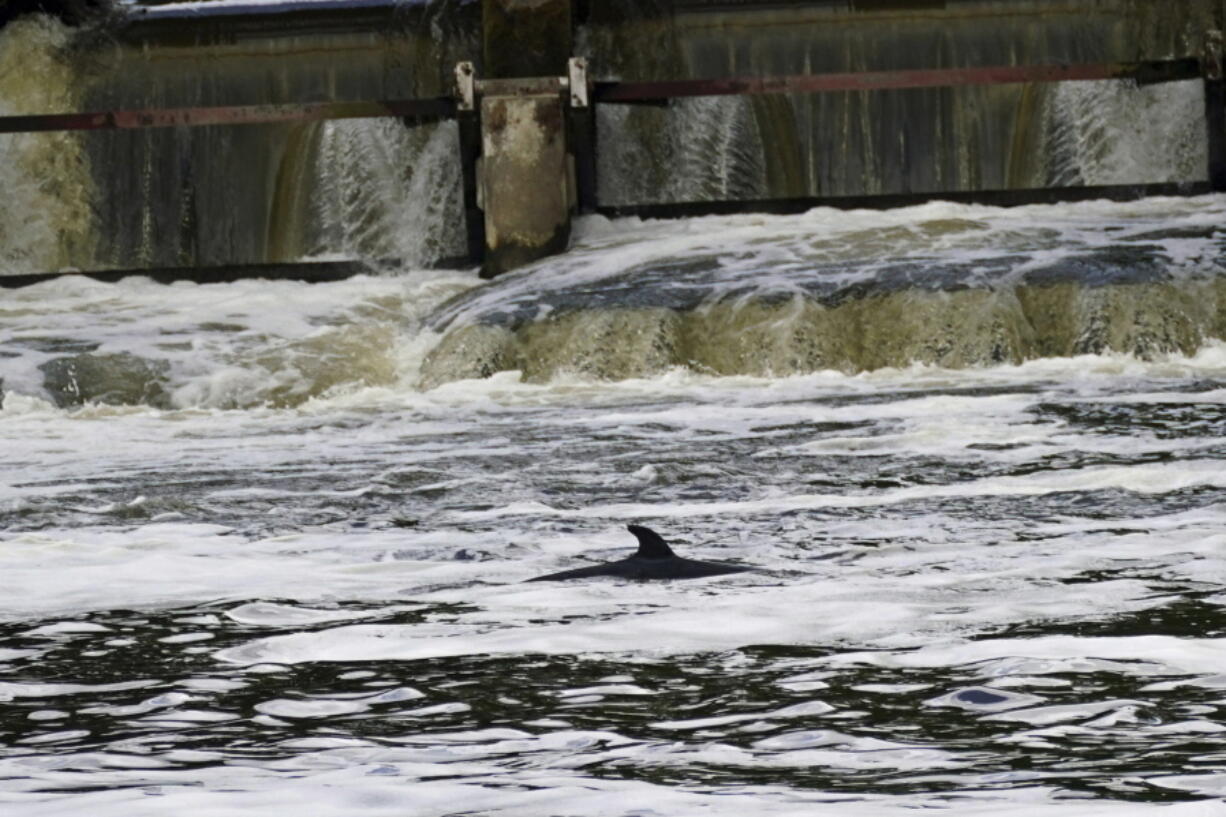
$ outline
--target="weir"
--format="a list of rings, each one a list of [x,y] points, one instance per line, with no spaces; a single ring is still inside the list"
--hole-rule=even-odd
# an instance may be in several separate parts
[[[103,31],[61,29],[20,19],[6,30],[0,50],[38,49],[59,68],[60,89],[8,89],[0,132],[10,133],[10,164],[33,174],[53,153],[59,178],[37,186],[47,237],[3,266],[7,282],[64,267],[101,270],[180,269],[207,278],[223,265],[294,276],[293,264],[320,257],[396,258],[420,265],[468,259],[490,276],[565,248],[573,213],[664,217],[737,212],[797,212],[817,206],[890,206],[936,198],[1001,204],[1226,190],[1226,115],[1221,36],[1226,0],[1192,0],[1177,5],[1137,0],[706,2],[699,0],[495,0],[398,4],[366,0],[242,5],[209,2],[137,9]],[[1181,167],[1159,178],[1097,179],[1085,169],[1054,165],[1052,142],[1077,137],[1053,132],[1050,114],[1059,86],[1089,82],[1203,82],[1205,136],[1200,168]],[[693,153],[706,139],[713,145],[706,167]]]

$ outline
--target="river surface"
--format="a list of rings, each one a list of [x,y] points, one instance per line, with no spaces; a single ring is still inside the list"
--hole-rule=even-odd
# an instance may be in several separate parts
[[[0,452],[0,810],[7,815],[743,815],[1039,814],[1226,814],[1226,516],[1226,344],[1205,336],[1193,351],[1099,352],[956,368],[932,364],[723,377],[683,366],[614,381],[565,370],[528,383],[515,371],[418,388],[435,306],[478,285],[471,273],[408,272],[319,285],[258,281],[202,286],[66,279],[6,293],[0,304]],[[1221,246],[1220,198],[1196,202],[1030,209],[1030,216],[964,207],[958,217],[982,224],[975,251],[1007,237],[1018,269],[1033,267],[1019,219],[1043,224],[1032,249],[1110,244],[1142,221],[1168,278],[1201,257],[1198,275],[1218,274],[1205,248]],[[521,583],[536,575],[629,555],[631,522],[658,529],[682,555],[751,565],[755,572],[683,582]],[[677,234],[706,233],[732,281],[811,228],[830,246],[834,214],[803,219],[694,220]],[[52,360],[104,354],[122,379],[143,378],[145,400],[55,396],[42,378]],[[654,225],[602,224],[585,252],[607,266],[642,264]],[[885,217],[915,246],[938,213],[920,208]],[[962,247],[935,238],[908,269],[969,258]],[[583,266],[572,259],[544,265],[546,277]]]

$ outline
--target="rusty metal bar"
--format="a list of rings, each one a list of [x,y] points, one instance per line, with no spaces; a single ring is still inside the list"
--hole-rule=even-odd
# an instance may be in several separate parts
[[[337,119],[394,117],[422,120],[448,119],[455,117],[456,103],[452,98],[376,101],[372,102],[330,102],[133,110],[85,113],[0,116],[0,133],[102,130],[221,125],[241,125],[296,121],[313,121]]]
[[[681,97],[883,90],[1026,83],[1042,83],[1082,80],[1131,79],[1144,84],[1194,79],[1202,76],[1200,60],[1190,59],[1126,63],[1068,64],[903,70],[768,77],[752,77],[636,82],[607,81],[595,83],[594,100],[603,103],[628,103],[651,102]]]
[[[1101,79],[1133,79],[1142,83],[1166,82],[1201,77],[1202,71],[1200,60],[1184,59],[1161,62],[1077,65],[1011,66],[980,68],[918,70],[768,77],[636,82],[597,82],[594,87],[594,101],[608,103],[658,102],[676,97],[870,90]],[[401,117],[426,120],[455,118],[457,101],[449,96],[441,98],[354,102],[328,102],[108,111],[102,112],[0,116],[0,133],[129,129],[185,126],[234,125],[355,118]],[[528,80],[480,80],[481,91],[513,94],[560,93],[566,86],[559,77]]]

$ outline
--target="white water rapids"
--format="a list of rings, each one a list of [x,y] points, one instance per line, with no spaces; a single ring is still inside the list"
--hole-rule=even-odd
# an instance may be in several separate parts
[[[922,809],[959,815],[1225,814],[1226,551],[1226,344],[1206,333],[1191,348],[1033,357],[1016,363],[724,376],[681,365],[615,381],[568,369],[528,384],[516,370],[420,389],[421,364],[440,337],[428,328],[436,306],[466,292],[457,321],[523,308],[527,285],[514,279],[483,296],[469,273],[411,272],[318,285],[259,281],[203,286],[65,279],[9,292],[0,304],[0,807],[6,815],[394,815],[900,814]],[[1116,293],[1160,280],[1178,292],[1197,292],[1211,331],[1224,200],[1205,199],[1001,211],[936,205],[891,213],[588,224],[577,253],[535,269],[541,289],[594,299],[593,315],[673,291],[665,274],[609,287],[608,273],[705,253],[708,297],[741,297],[746,281],[795,282],[806,259],[897,258],[972,271],[972,287],[1004,294],[1036,259],[1077,259],[1084,248],[1144,247],[1146,280],[1111,280]],[[685,582],[520,583],[534,575],[627,555],[631,521],[657,528],[685,556],[753,565],[757,572]],[[78,377],[140,379],[148,403],[111,392],[48,386],[52,362],[72,357]],[[1157,321],[1170,311],[1138,304],[1135,314]],[[841,283],[880,269],[849,264]],[[957,234],[930,228],[957,216]]]

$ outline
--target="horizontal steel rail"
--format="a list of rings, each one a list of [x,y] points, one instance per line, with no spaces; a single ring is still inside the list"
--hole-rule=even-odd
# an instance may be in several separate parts
[[[214,17],[233,17],[248,16],[273,17],[299,13],[311,13],[316,14],[334,12],[354,13],[372,9],[395,10],[400,3],[396,0],[284,0],[280,2],[234,2],[230,3],[210,2],[200,2],[189,5],[177,4],[167,6],[153,5],[128,8],[126,18],[130,21],[173,19],[199,20]]]
[[[430,99],[396,100],[366,102],[330,102],[128,110],[101,112],[0,116],[0,133],[46,132],[51,131],[81,131],[223,125],[239,125],[338,119],[393,117],[426,120],[454,118],[457,104],[450,97]]]
[[[1192,58],[1157,62],[934,69],[764,77],[594,83],[592,99],[597,103],[655,103],[682,97],[879,90],[1082,80],[1131,79],[1143,84],[1200,78],[1204,72],[1200,61]],[[339,119],[393,117],[428,121],[455,118],[458,102],[451,97],[376,101],[324,102],[126,110],[98,112],[0,116],[0,133],[77,131],[254,124]],[[476,83],[486,93],[503,92],[502,85],[524,94],[524,80],[506,81],[486,80]],[[556,78],[539,78],[537,92],[560,92],[566,85]]]
[[[1121,79],[1131,79],[1143,84],[1195,79],[1203,76],[1200,60],[1193,58],[1177,60],[1091,64],[1064,64],[927,69],[798,75],[778,77],[752,77],[655,81],[608,81],[594,83],[593,100],[599,103],[628,103],[655,102],[685,97],[737,95],[794,94],[928,88],[961,86]]]

